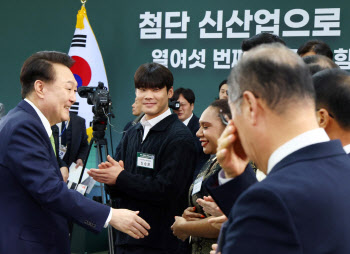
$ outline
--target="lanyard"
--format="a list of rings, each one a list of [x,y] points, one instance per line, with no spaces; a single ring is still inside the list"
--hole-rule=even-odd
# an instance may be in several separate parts
[[[66,128],[69,124],[69,120],[64,122],[65,124],[63,128],[62,127],[61,125],[62,130],[60,135],[58,136],[61,137],[64,132],[66,129]]]

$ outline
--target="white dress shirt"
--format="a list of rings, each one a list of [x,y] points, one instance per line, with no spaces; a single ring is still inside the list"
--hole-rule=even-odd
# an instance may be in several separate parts
[[[38,115],[48,135],[49,138],[52,134],[51,126],[48,120],[47,119],[42,113],[31,101],[26,98],[24,100],[30,104],[36,112]]]
[[[300,149],[310,145],[328,141],[330,140],[328,136],[323,128],[318,128],[303,133],[295,137],[284,144],[275,150],[271,155],[268,161],[268,167],[267,174],[269,174],[274,166],[287,156]],[[222,169],[219,175],[219,184],[221,185],[234,178],[226,178],[224,173]]]
[[[350,144],[347,145],[343,147],[343,148],[348,155],[350,152]]]
[[[290,140],[275,150],[270,157],[268,161],[268,167],[267,174],[269,174],[274,166],[283,159],[294,152],[298,150],[307,146],[319,143],[324,142],[330,141],[330,139],[323,128],[318,128],[303,133]]]
[[[190,117],[183,121],[183,123],[187,126],[189,122],[193,116],[193,112]]]
[[[142,141],[144,141],[148,134],[151,128],[161,121],[162,120],[168,116],[172,114],[169,108],[165,111],[165,112],[158,116],[147,121],[144,115],[140,121],[141,125],[142,125],[144,130],[143,137]]]
[[[38,115],[49,137],[52,135],[52,132],[50,124],[46,117],[43,114],[31,101],[26,98],[24,100],[30,104],[36,112]],[[110,212],[105,223],[104,227],[106,228],[108,225],[111,219],[112,215],[112,209],[110,209]]]

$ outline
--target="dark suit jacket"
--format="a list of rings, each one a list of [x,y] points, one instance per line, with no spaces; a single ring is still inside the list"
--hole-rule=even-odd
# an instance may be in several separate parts
[[[196,147],[197,155],[197,159],[196,166],[194,171],[193,178],[195,179],[198,174],[200,170],[209,159],[210,157],[210,155],[205,154],[202,147],[198,137],[196,135],[197,130],[198,132],[199,126],[199,119],[194,113],[193,116],[189,122],[187,126],[190,130],[194,138]]]
[[[77,115],[70,113],[70,120],[69,125],[66,131],[67,141],[68,149],[67,147],[67,152],[63,158],[63,161],[69,166],[78,159],[82,159],[84,163],[86,158],[88,151],[89,146],[87,141],[88,137],[87,138],[86,130],[85,119]]]
[[[219,187],[218,177],[219,171],[213,174],[205,183],[206,188],[211,196],[216,198],[215,200],[217,204],[220,208],[223,213],[228,217],[234,204],[240,195],[253,184],[257,182],[256,175],[253,169],[249,163],[243,174],[220,186]],[[226,197],[223,199],[220,197]]]
[[[249,187],[238,199],[233,207],[229,217],[224,238],[222,244],[222,253],[281,253],[285,254],[296,253],[312,254],[325,253],[339,254],[350,253],[350,222],[349,218],[350,204],[350,159],[345,153],[339,141],[331,141],[308,146],[291,154],[278,163],[272,170],[266,179]]]
[[[72,220],[89,230],[96,232],[101,231],[111,208],[85,198],[79,193],[73,190],[69,190],[63,181],[51,143],[46,131],[39,117],[33,108],[25,101],[21,101],[16,108],[10,111],[0,124],[0,201],[1,205],[0,214],[0,253],[70,254],[70,246],[68,232],[68,220]]]

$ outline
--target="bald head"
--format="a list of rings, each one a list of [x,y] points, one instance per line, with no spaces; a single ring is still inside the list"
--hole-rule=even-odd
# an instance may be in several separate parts
[[[277,43],[273,43],[259,46],[249,51],[245,55],[232,70],[228,80],[229,90],[229,101],[235,103],[239,110],[240,100],[244,91],[250,91],[258,98],[262,99],[270,109],[278,113],[282,113],[290,105],[303,100],[314,101],[314,90],[310,73],[307,66],[299,56],[289,49],[282,45]]]

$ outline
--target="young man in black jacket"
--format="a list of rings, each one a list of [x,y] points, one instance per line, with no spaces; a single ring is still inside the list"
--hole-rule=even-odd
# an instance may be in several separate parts
[[[173,77],[170,71],[163,66],[155,63],[148,63],[140,66],[134,76],[137,100],[142,104],[142,111],[146,114],[139,123],[129,129],[122,141],[121,148],[116,157],[116,161],[108,155],[108,162],[99,164],[99,169],[92,169],[89,173],[96,180],[107,184],[107,191],[113,199],[117,199],[118,207],[139,211],[141,216],[150,224],[151,228],[147,237],[142,239],[134,240],[124,233],[117,232],[116,243],[117,254],[177,253],[180,242],[172,233],[170,227],[174,221],[174,216],[182,214],[183,209],[187,207],[187,196],[188,188],[192,180],[192,173],[195,166],[195,155],[196,151],[194,142],[191,132],[178,118],[176,114],[172,114],[168,106],[168,100],[173,96]]]

